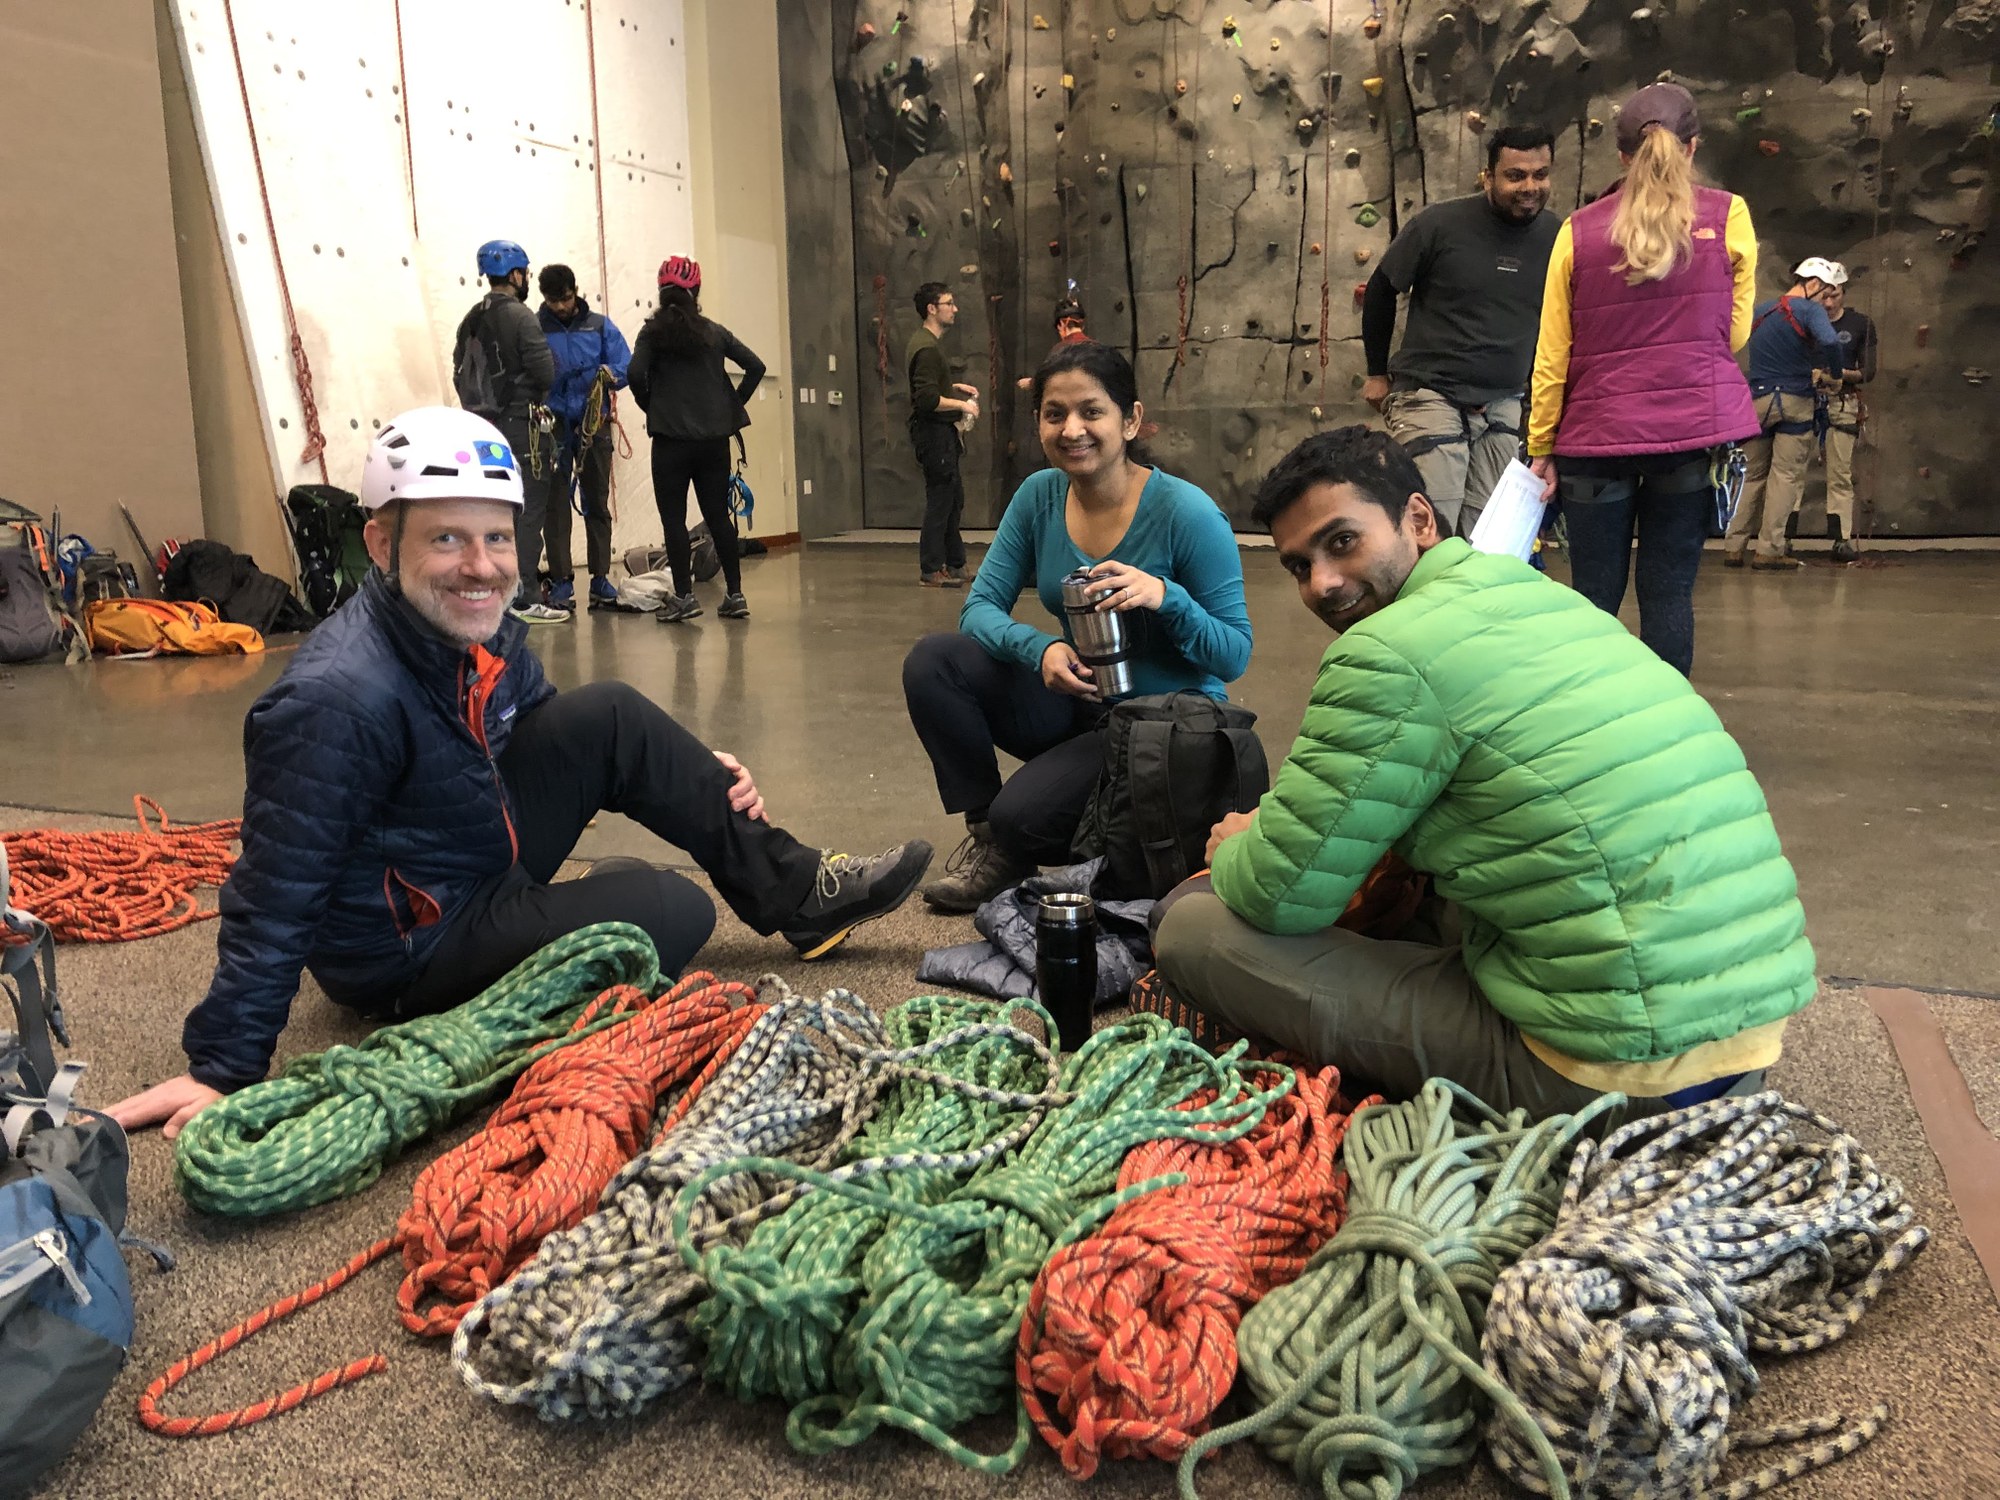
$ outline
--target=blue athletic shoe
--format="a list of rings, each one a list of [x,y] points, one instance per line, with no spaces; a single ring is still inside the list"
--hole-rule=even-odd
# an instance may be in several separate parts
[[[570,612],[575,611],[575,592],[573,580],[553,581],[548,587],[546,595],[546,602],[550,607]]]
[[[589,587],[589,600],[594,605],[616,603],[619,598],[618,591],[605,576],[592,576]]]

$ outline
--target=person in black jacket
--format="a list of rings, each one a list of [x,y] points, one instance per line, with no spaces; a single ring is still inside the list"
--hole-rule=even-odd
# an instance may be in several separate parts
[[[686,495],[690,481],[716,547],[727,591],[717,614],[726,619],[747,619],[749,611],[742,592],[736,527],[730,499],[730,440],[751,422],[745,404],[766,373],[766,365],[726,328],[701,314],[699,299],[701,272],[697,261],[676,255],[663,263],[658,274],[660,305],[638,334],[628,372],[629,391],[648,417],[654,485],[676,595],[655,612],[662,623],[683,623],[704,613],[692,590],[692,547],[685,519]],[[732,386],[724,366],[725,359],[744,372]]]
[[[805,960],[831,953],[858,924],[889,913],[917,887],[932,854],[921,839],[863,859],[811,848],[774,824],[749,773],[619,680],[555,691],[507,608],[517,582],[515,532],[521,517],[520,461],[495,425],[457,408],[423,408],[396,416],[370,445],[360,489],[372,568],[361,591],[310,637],[246,716],[242,852],[220,894],[215,975],[181,1030],[188,1071],[113,1106],[110,1115],[128,1130],[163,1123],[169,1137],[217,1097],[264,1079],[306,970],[329,997],[372,1020],[395,1021],[456,1006],[478,994],[548,943],[596,922],[629,921],[652,938],[662,974],[678,974],[708,939],[716,918],[710,895],[680,874],[635,859],[601,860],[580,880],[554,878],[599,810],[620,812],[693,858],[733,910],[759,933],[781,933]]]

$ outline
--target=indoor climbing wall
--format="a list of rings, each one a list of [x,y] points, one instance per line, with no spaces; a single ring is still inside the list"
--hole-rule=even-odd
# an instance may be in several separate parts
[[[1606,122],[1633,88],[1669,74],[1697,93],[1706,124],[1700,169],[1749,201],[1761,237],[1765,295],[1806,254],[1840,257],[1854,270],[1849,302],[1878,322],[1883,350],[1857,473],[1868,529],[1879,535],[1959,535],[2000,529],[1984,476],[2000,459],[2000,383],[1987,379],[2000,337],[2000,280],[1987,236],[1993,209],[2000,11],[1991,0],[1787,0],[1783,3],[1427,0],[1373,6],[1362,0],[1104,0],[833,0],[830,34],[787,34],[787,105],[831,70],[849,168],[850,201],[834,206],[788,150],[788,197],[821,233],[851,232],[860,372],[851,381],[867,524],[917,525],[923,497],[907,441],[903,347],[916,322],[909,296],[927,278],[950,282],[963,312],[946,350],[986,404],[967,451],[968,524],[992,523],[1021,476],[1041,463],[1025,401],[1014,387],[1053,343],[1052,305],[1068,289],[1085,300],[1091,334],[1133,354],[1162,462],[1206,487],[1242,523],[1258,476],[1291,444],[1318,426],[1362,419],[1358,291],[1399,225],[1428,202],[1476,190],[1489,128],[1542,121],[1558,133],[1555,209],[1568,212],[1613,182],[1619,167]],[[794,294],[824,303],[819,285]]]
[[[654,270],[666,249],[691,242],[687,98],[679,1],[491,0],[470,30],[463,10],[439,0],[362,0],[346,6],[299,7],[270,0],[179,0],[172,10],[278,492],[323,476],[353,490],[373,431],[407,406],[452,402],[450,360],[456,324],[485,290],[473,260],[478,244],[497,237],[521,241],[536,267],[558,260],[574,268],[584,296],[633,339],[654,301]],[[616,466],[618,546],[658,539],[640,412],[623,396],[621,417],[637,451]]]

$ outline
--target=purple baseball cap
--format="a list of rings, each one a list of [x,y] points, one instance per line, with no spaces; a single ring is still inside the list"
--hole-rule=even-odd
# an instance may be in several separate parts
[[[1700,132],[1700,120],[1695,100],[1687,89],[1674,83],[1654,83],[1639,90],[1620,108],[1615,120],[1616,143],[1622,154],[1637,152],[1646,129],[1656,125],[1669,129],[1683,142],[1693,141]]]

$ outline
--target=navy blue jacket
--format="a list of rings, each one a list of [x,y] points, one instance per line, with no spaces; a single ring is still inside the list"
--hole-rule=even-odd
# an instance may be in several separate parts
[[[555,377],[546,402],[571,430],[581,422],[588,393],[600,367],[610,367],[615,378],[615,389],[625,388],[631,352],[622,333],[606,315],[591,310],[582,295],[578,293],[576,314],[566,323],[544,302],[538,312],[539,324],[555,361]],[[601,435],[609,441],[609,428]]]
[[[217,964],[208,994],[184,1022],[183,1043],[194,1078],[219,1090],[239,1088],[264,1078],[302,973],[309,969],[332,999],[371,1010],[391,999],[419,976],[445,924],[482,884],[505,873],[517,858],[514,826],[497,763],[518,717],[555,694],[525,642],[526,626],[509,616],[485,647],[460,648],[440,634],[373,570],[358,594],[308,637],[278,681],[255,702],[246,719],[242,854],[221,892]]]
[[[1842,348],[1831,320],[1822,305],[1807,298],[1787,296],[1757,304],[1748,345],[1748,378],[1753,396],[1760,398],[1774,391],[1792,395],[1811,396],[1815,369],[1838,374],[1842,366]]]

